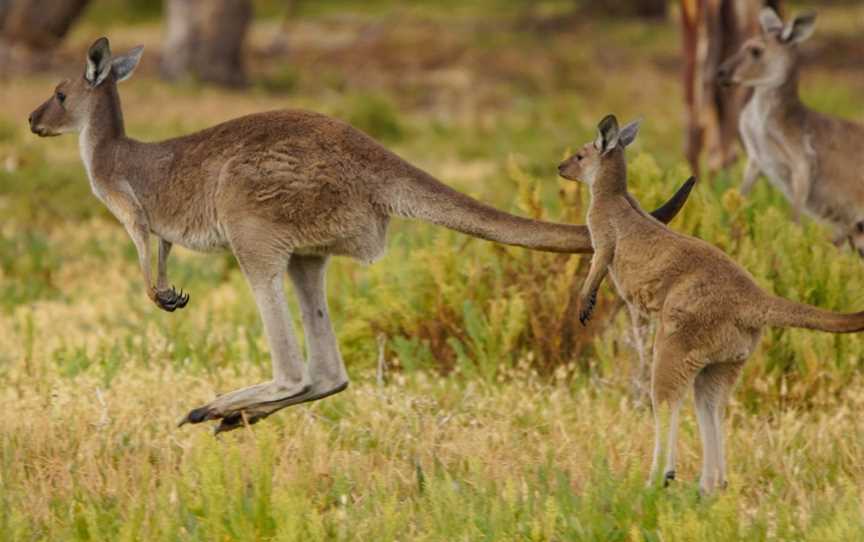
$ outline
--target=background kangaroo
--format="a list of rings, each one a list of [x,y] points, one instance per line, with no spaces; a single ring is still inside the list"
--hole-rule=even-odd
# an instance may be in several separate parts
[[[590,270],[580,294],[580,320],[584,323],[590,318],[600,283],[609,271],[621,297],[641,311],[656,314],[659,318],[653,351],[651,392],[655,418],[655,446],[649,483],[656,479],[663,447],[664,410],[668,410],[665,480],[675,477],[675,446],[680,406],[688,387],[693,386],[704,457],[699,489],[707,493],[726,484],[722,421],[727,400],[743,364],[756,348],[763,326],[792,326],[840,333],[864,330],[864,313],[838,314],[769,295],[760,290],[749,273],[715,247],[699,239],[673,232],[643,211],[627,191],[624,148],[635,139],[639,126],[633,122],[620,130],[614,115],[601,120],[598,137],[558,167],[563,178],[580,180],[590,185],[591,201],[586,218],[594,249]]]
[[[759,175],[763,173],[791,201],[795,221],[804,211],[834,227],[834,243],[839,245],[848,239],[860,255],[864,253],[864,126],[818,113],[807,108],[801,101],[798,94],[800,59],[798,45],[813,33],[816,15],[811,13],[799,16],[785,25],[772,8],[764,8],[759,16],[763,35],[746,41],[740,50],[721,66],[718,76],[721,81],[753,87],[754,94],[739,118],[739,129],[748,157],[741,192],[748,194]]]
[[[141,57],[141,47],[112,60],[108,40],[102,37],[89,48],[83,77],[61,82],[51,97],[30,115],[31,131],[43,137],[78,131],[81,155],[94,193],[125,226],[137,249],[147,297],[169,312],[186,305],[189,297],[167,286],[167,258],[174,243],[199,251],[231,249],[250,285],[262,317],[272,357],[273,380],[228,393],[188,414],[181,423],[221,419],[217,431],[239,428],[245,419],[252,423],[286,406],[325,397],[347,388],[348,379],[329,318],[324,283],[326,262],[330,255],[343,255],[370,262],[383,255],[389,216],[420,218],[480,238],[542,250],[581,253],[592,251],[586,227],[547,223],[513,216],[484,205],[448,187],[388,151],[366,135],[337,120],[306,111],[277,111],[242,117],[190,135],[157,143],[142,143],[126,137],[116,83],[128,79]],[[283,289],[283,274],[287,269],[298,295],[310,361],[305,367],[293,330]],[[656,215],[664,222],[672,218],[686,199],[692,184],[688,182]],[[157,281],[154,288],[151,278],[150,233],[160,238]]]

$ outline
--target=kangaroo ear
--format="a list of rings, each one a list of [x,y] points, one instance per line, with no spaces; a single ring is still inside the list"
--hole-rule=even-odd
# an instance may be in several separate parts
[[[92,44],[87,54],[87,60],[85,72],[85,79],[94,87],[98,85],[107,77],[110,72],[111,67],[110,56],[111,56],[109,43],[106,37],[101,37]]]
[[[619,129],[617,121],[614,115],[606,115],[598,125],[598,136],[594,143],[595,148],[600,151],[601,157],[617,146],[619,138]]]
[[[143,46],[137,46],[126,54],[112,60],[111,64],[117,81],[120,82],[126,80],[131,76],[139,62],[143,52]]]
[[[789,24],[785,26],[781,35],[781,40],[785,43],[799,43],[804,41],[812,35],[815,29],[816,12],[809,12],[798,16]]]
[[[625,147],[629,146],[635,139],[638,133],[641,121],[637,120],[629,123],[622,128],[621,129],[619,135],[619,141],[622,146]]]
[[[765,7],[760,11],[759,20],[763,33],[768,34],[778,34],[782,31],[784,26],[782,21],[774,9],[769,7]]]

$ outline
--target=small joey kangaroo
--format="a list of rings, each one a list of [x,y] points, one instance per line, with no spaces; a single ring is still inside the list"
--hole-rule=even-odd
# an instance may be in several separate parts
[[[675,447],[680,406],[689,387],[693,387],[703,449],[703,459],[700,488],[704,494],[726,485],[722,424],[725,405],[743,365],[755,349],[764,326],[790,326],[840,333],[864,331],[864,313],[839,314],[763,293],[749,273],[715,247],[699,239],[674,232],[643,211],[627,191],[625,149],[637,135],[638,125],[634,122],[620,129],[614,115],[601,120],[598,136],[559,166],[563,178],[582,181],[590,185],[591,201],[586,217],[594,249],[590,270],[580,294],[580,317],[584,324],[592,315],[598,286],[608,271],[621,297],[641,311],[656,316],[658,322],[653,348],[651,395],[655,419],[655,444],[649,484],[657,478],[664,447],[664,425],[666,429],[664,480],[675,479]]]
[[[293,110],[267,112],[238,118],[190,135],[150,144],[126,137],[117,84],[130,77],[142,53],[141,47],[112,58],[107,38],[100,38],[89,48],[83,75],[61,82],[50,97],[29,116],[31,130],[42,137],[78,132],[80,151],[93,192],[124,225],[138,251],[145,292],[158,307],[171,311],[185,307],[189,297],[168,287],[167,260],[173,243],[198,251],[232,250],[250,286],[264,324],[272,360],[272,380],[225,394],[186,415],[181,423],[220,419],[217,432],[255,422],[287,406],[326,397],[347,388],[348,378],[329,317],[325,287],[325,268],[331,255],[343,255],[370,262],[383,255],[390,216],[421,219],[484,239],[541,250],[576,253],[592,251],[587,227],[530,220],[501,212],[452,189],[393,154],[366,135],[344,123],[316,113]],[[286,270],[298,296],[309,359],[306,365],[295,336],[283,286]],[[693,183],[686,184],[656,215],[662,222],[672,219],[686,200]],[[159,237],[158,275],[154,286],[151,277],[150,235]]]
[[[762,172],[791,202],[794,220],[798,222],[803,211],[833,227],[833,242],[839,246],[848,240],[855,250],[864,257],[864,125],[825,115],[809,109],[799,98],[800,44],[810,37],[814,30],[816,15],[812,13],[801,15],[785,24],[772,8],[764,8],[760,14],[761,35],[746,41],[738,52],[723,63],[719,70],[718,79],[725,84],[737,84],[754,88],[753,96],[741,113],[739,128],[748,158],[741,190],[746,195]]]

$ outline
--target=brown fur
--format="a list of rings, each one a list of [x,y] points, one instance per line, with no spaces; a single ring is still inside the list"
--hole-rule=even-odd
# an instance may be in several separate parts
[[[748,158],[741,191],[748,194],[759,175],[763,173],[791,201],[795,222],[804,211],[834,228],[834,242],[839,245],[847,240],[864,256],[864,153],[864,126],[812,111],[801,102],[798,91],[800,60],[799,44],[808,38],[814,27],[815,15],[811,14],[798,17],[785,25],[770,7],[761,12],[762,34],[747,41],[740,50],[721,66],[719,76],[722,81],[754,88],[754,95],[740,115],[739,128]]]
[[[603,119],[597,142],[586,146],[561,166],[562,174],[569,179],[586,181],[591,187],[591,200],[587,219],[595,251],[590,271],[580,295],[580,313],[583,323],[590,318],[599,285],[608,270],[620,295],[640,312],[657,315],[659,321],[654,345],[651,392],[658,423],[652,479],[657,474],[661,444],[660,408],[671,406],[666,477],[674,476],[674,446],[678,409],[688,387],[694,386],[705,452],[701,487],[706,493],[725,483],[725,467],[722,457],[722,410],[742,365],[754,351],[764,326],[794,326],[840,333],[864,330],[864,313],[839,314],[769,295],[760,290],[750,274],[717,248],[701,240],[672,231],[643,211],[627,191],[624,148],[635,136],[634,124],[619,131],[614,116]]]
[[[136,246],[147,294],[159,307],[172,311],[186,305],[189,297],[168,287],[167,258],[174,243],[196,250],[232,250],[248,280],[261,313],[273,360],[273,381],[225,394],[209,404],[189,413],[184,421],[196,422],[221,418],[220,430],[234,429],[245,421],[254,422],[286,406],[324,397],[346,388],[348,381],[326,306],[324,280],[327,258],[335,254],[373,262],[385,251],[387,225],[391,216],[416,217],[485,239],[542,250],[565,252],[591,252],[590,238],[586,226],[554,224],[509,215],[456,192],[395,155],[363,133],[340,121],[306,111],[273,111],[234,119],[197,133],[157,143],[145,143],[126,137],[116,82],[129,77],[142,51],[112,59],[107,40],[102,37],[90,47],[84,78],[61,82],[53,95],[30,116],[31,130],[42,136],[79,131],[82,155],[94,193],[125,226]],[[299,297],[309,353],[308,370],[303,362],[283,293],[283,279],[286,268]],[[658,214],[663,220],[671,220],[686,198],[693,183],[686,185]],[[151,279],[150,234],[160,237],[158,272],[155,288]]]

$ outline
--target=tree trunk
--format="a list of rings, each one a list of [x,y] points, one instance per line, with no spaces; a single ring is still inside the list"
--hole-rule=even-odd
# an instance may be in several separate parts
[[[243,56],[243,46],[252,14],[252,7],[249,0],[167,0],[167,36],[163,55],[162,68],[165,78],[174,79],[190,76],[203,81],[229,86],[240,86],[246,84],[246,74]]]
[[[68,32],[76,18],[82,13],[90,0],[0,0],[0,36],[7,45],[20,45],[35,51],[49,50],[57,46]]]
[[[633,16],[647,18],[665,18],[667,13],[667,0],[605,0],[601,2],[591,1],[587,3],[589,10],[599,13],[616,16]],[[584,0],[577,0],[578,4],[586,5]]]
[[[700,160],[703,150],[707,150],[707,164],[709,171],[716,171],[734,162],[738,153],[738,118],[751,93],[747,89],[739,87],[723,88],[717,83],[716,74],[721,63],[739,49],[742,43],[759,31],[758,16],[760,9],[767,5],[778,9],[779,0],[681,0],[686,116],[685,154],[695,176],[700,174]]]

